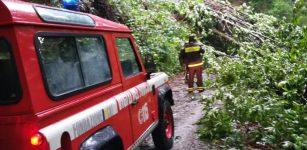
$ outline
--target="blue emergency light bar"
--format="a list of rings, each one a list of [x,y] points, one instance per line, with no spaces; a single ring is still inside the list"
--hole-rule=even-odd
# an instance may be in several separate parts
[[[78,13],[75,12],[62,9],[54,8],[40,6],[36,6],[34,7],[37,13],[44,22],[53,23],[64,24],[68,24],[86,26],[95,26],[95,22],[91,17],[84,14]]]
[[[63,7],[66,9],[78,11],[79,9],[79,4],[78,0],[62,0],[63,4]]]

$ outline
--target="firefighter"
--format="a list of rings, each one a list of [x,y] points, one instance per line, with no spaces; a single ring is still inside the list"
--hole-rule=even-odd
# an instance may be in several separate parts
[[[187,43],[185,43],[184,47],[181,51],[179,55],[179,60],[181,64],[187,66],[188,72],[188,92],[191,93],[194,91],[194,77],[196,73],[197,83],[197,89],[199,92],[203,92],[204,90],[202,78],[203,63],[202,58],[202,54],[204,53],[204,49],[202,49],[201,44],[197,42],[195,36],[190,36],[189,38],[189,42]]]

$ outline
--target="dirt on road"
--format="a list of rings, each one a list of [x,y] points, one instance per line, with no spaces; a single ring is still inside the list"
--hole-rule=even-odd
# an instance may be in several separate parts
[[[170,85],[173,91],[173,96],[175,104],[176,105],[172,106],[173,113],[175,125],[175,139],[174,144],[172,150],[201,150],[212,149],[207,145],[200,141],[196,132],[198,128],[197,122],[203,115],[203,105],[201,102],[201,97],[204,95],[212,95],[213,92],[209,90],[205,90],[205,92],[201,93],[196,92],[196,90],[194,94],[188,94],[186,90],[188,86],[184,82],[184,75],[178,75],[172,79]],[[155,148],[150,135],[140,146],[139,150],[155,150]]]

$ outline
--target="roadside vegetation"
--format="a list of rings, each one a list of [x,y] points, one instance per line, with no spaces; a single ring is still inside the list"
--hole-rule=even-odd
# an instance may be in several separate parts
[[[306,0],[286,1],[275,0],[271,1],[257,0],[252,0],[243,5],[233,6],[228,1],[202,0],[121,0],[95,1],[93,6],[89,1],[82,0],[82,11],[94,13],[109,19],[126,24],[132,29],[142,55],[150,53],[154,55],[158,71],[164,71],[170,74],[180,73],[181,69],[178,63],[178,54],[187,38],[191,33],[196,34],[200,41],[205,44],[206,52],[204,57],[206,73],[215,75],[215,79],[204,81],[207,88],[215,90],[215,95],[208,97],[203,97],[205,115],[199,122],[200,127],[199,132],[200,138],[205,141],[210,141],[224,148],[234,148],[287,149],[307,149],[307,53]],[[217,107],[217,103],[222,104]]]
[[[201,127],[199,131],[202,139],[207,140],[218,140],[218,144],[224,145],[224,148],[241,148],[248,147],[266,149],[307,149],[307,108],[306,104],[307,100],[307,34],[306,26],[301,28],[301,22],[294,18],[292,24],[269,15],[253,13],[251,7],[245,6],[241,6],[234,11],[231,16],[239,15],[236,26],[229,23],[222,23],[230,20],[215,19],[218,15],[212,12],[205,13],[224,29],[223,33],[214,31],[220,27],[215,28],[206,36],[218,39],[221,37],[226,40],[218,44],[209,43],[212,47],[209,48],[205,57],[208,65],[208,72],[216,75],[215,80],[206,81],[208,88],[215,89],[215,94],[211,97],[204,97],[206,115],[201,119],[200,123]],[[304,1],[297,1],[296,5],[299,6]],[[209,23],[205,23],[199,27],[206,27]],[[247,23],[251,25],[249,28],[243,26]],[[223,106],[216,106],[217,100]],[[224,52],[221,56],[215,51]],[[225,44],[221,47],[214,46],[223,44]],[[207,17],[203,20],[208,20]]]
[[[303,25],[307,23],[307,18],[306,14],[307,12],[307,8],[297,10],[297,9],[294,8],[297,7],[296,0],[230,0],[231,3],[235,5],[240,5],[244,3],[245,3],[251,6],[255,12],[259,13],[263,13],[267,14],[272,15],[280,19],[286,20],[287,22],[291,22],[293,18],[296,18],[297,16],[301,16],[301,25]]]

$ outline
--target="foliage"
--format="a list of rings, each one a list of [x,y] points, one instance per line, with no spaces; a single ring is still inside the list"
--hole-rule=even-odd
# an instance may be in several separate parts
[[[224,57],[216,57],[216,51],[213,47],[209,48],[204,59],[209,65],[208,73],[212,73],[216,74],[216,80],[209,82],[208,88],[215,88],[215,94],[211,97],[204,97],[205,107],[207,114],[201,119],[200,123],[201,127],[199,131],[202,139],[220,139],[229,147],[240,147],[247,144],[257,147],[270,147],[278,149],[307,149],[307,86],[307,28],[286,23],[282,20],[278,20],[273,17],[262,14],[256,14],[250,13],[249,17],[253,22],[253,27],[268,37],[265,41],[260,42],[255,39],[251,39],[248,32],[236,27],[230,28],[233,34],[232,38],[240,44],[238,48],[231,47],[226,51],[237,58]],[[250,12],[249,8],[242,8],[242,12]],[[220,100],[223,106],[215,106]]]
[[[291,20],[292,16],[293,5],[294,5],[292,0],[250,0],[249,3],[255,10],[257,12],[267,13],[268,14],[273,15],[281,19],[284,17],[285,17],[289,20]]]
[[[295,3],[293,10],[293,18],[292,22],[297,25],[306,25],[307,23],[307,0],[296,0]]]
[[[169,73],[174,73],[179,71],[178,54],[184,43],[190,33],[188,26],[176,20],[176,15],[173,14],[172,11],[176,5],[172,1],[168,0],[164,1],[158,0],[152,0],[148,1],[140,0],[111,0],[112,4],[116,7],[123,18],[126,18],[125,23],[134,31],[133,33],[140,50],[141,54],[144,55],[149,53],[154,55],[155,61],[159,70],[162,70]]]
[[[300,25],[303,25],[307,23],[307,15],[306,17],[307,9],[307,1],[305,0],[228,0],[232,3],[236,5],[244,3],[248,3],[257,13],[263,13],[267,14],[272,15],[280,19],[284,19],[288,22],[292,22],[297,16],[295,15],[299,15],[301,21]],[[298,3],[301,7],[305,7],[303,9],[299,9],[300,11],[301,12],[296,12],[297,8],[299,8]]]
[[[280,19],[284,19],[290,22],[298,16],[295,15],[299,15],[301,20],[301,25],[303,25],[307,23],[307,19],[306,14],[307,10],[306,5],[307,7],[307,1],[305,0],[251,0],[247,2],[254,8],[256,12],[270,14],[268,15],[272,15]],[[297,7],[298,8],[301,10],[298,13],[297,11]],[[300,9],[301,8],[299,7],[304,7],[303,9]]]

